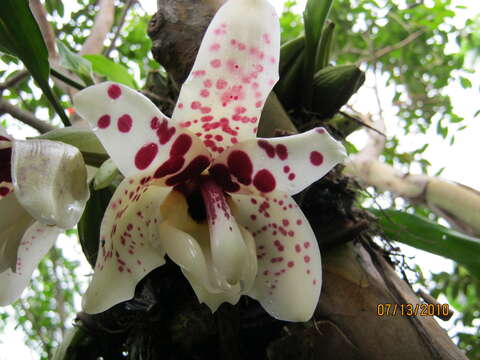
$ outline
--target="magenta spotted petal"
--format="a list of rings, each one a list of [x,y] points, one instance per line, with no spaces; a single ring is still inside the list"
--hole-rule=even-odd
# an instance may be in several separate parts
[[[184,84],[172,118],[177,123],[199,136],[214,157],[229,147],[241,141],[255,137],[261,112],[268,95],[278,79],[278,69],[280,38],[278,18],[273,8],[267,1],[259,0],[228,1],[217,13],[207,29],[191,72]]]
[[[310,319],[317,304],[321,288],[322,274],[320,254],[316,238],[306,218],[294,200],[286,193],[274,192],[266,196],[257,196],[232,194],[232,210],[238,222],[250,232],[255,240],[258,263],[258,270],[255,284],[247,294],[260,302],[267,312],[276,318],[284,320],[298,321]]]
[[[122,173],[126,176],[133,176],[140,173],[147,174],[160,183],[172,186],[201,173],[209,164],[211,158],[198,137],[169,120],[150,100],[125,86],[108,82],[87,88],[75,95],[74,102],[77,111],[84,119],[88,120],[94,131]]]
[[[279,26],[274,10],[266,0],[229,0],[216,14],[205,35],[191,73],[183,86],[171,120],[166,117],[144,96],[122,85],[111,83],[102,83],[79,92],[74,99],[77,112],[89,121],[94,131],[125,177],[111,200],[102,222],[99,254],[93,278],[83,302],[85,311],[96,313],[133,297],[136,284],[150,271],[164,263],[165,254],[180,266],[200,301],[206,303],[214,312],[222,302],[237,303],[241,295],[248,295],[258,300],[273,317],[291,321],[306,321],[311,317],[318,301],[321,285],[321,260],[317,242],[306,218],[290,196],[297,193],[323,176],[346,157],[344,148],[321,127],[302,134],[281,138],[259,139],[255,137],[259,119],[265,100],[278,78]]]
[[[276,191],[283,191],[289,194],[296,194],[329,172],[335,165],[347,156],[342,145],[331,137],[323,128],[317,128],[298,135],[285,137],[265,139],[251,139],[231,147],[219,157],[215,161],[209,171],[227,191],[235,192],[267,194]]]
[[[133,298],[135,285],[150,271],[164,264],[164,251],[160,245],[159,224],[164,220],[160,211],[160,206],[171,191],[169,187],[152,186],[153,179],[147,180],[140,174],[135,177],[131,177],[123,181],[116,190],[105,213],[100,230],[99,250],[95,267],[95,274],[89,287],[83,299],[83,308],[90,313],[98,313],[106,310],[116,303]]]

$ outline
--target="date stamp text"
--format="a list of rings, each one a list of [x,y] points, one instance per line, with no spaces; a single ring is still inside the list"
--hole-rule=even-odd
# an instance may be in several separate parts
[[[441,317],[444,316],[448,316],[450,311],[449,304],[413,304],[407,303],[403,304],[389,303],[382,303],[377,305],[377,315],[380,316],[433,316]]]

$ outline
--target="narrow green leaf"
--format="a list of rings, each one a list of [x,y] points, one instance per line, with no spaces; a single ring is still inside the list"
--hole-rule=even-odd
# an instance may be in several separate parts
[[[316,72],[326,67],[329,63],[331,50],[333,41],[333,37],[335,26],[334,22],[328,22],[323,31],[321,37],[319,45],[317,49],[316,59],[315,66],[315,72]]]
[[[69,120],[61,106],[52,91],[49,85],[48,80],[50,68],[48,61],[48,52],[39,28],[28,6],[28,1],[24,0],[3,0],[0,15],[0,49],[18,57],[29,71],[44,93],[65,125],[69,125]]]
[[[78,233],[82,249],[88,261],[93,268],[95,265],[100,239],[100,228],[104,213],[113,194],[115,189],[111,186],[101,190],[95,190],[92,183],[90,187],[90,197],[86,205],[85,210],[78,224]]]
[[[480,278],[480,239],[466,235],[440,225],[431,221],[426,218],[399,211],[391,210],[386,210],[368,209],[379,218],[379,223],[385,235],[391,240],[398,241],[425,251],[451,259],[466,266],[476,278]]]
[[[300,54],[303,50],[305,46],[305,38],[303,34],[302,36],[287,42],[281,46],[280,53],[280,58],[279,67],[280,79],[282,76],[294,62],[295,60]]]
[[[97,54],[92,55],[83,55],[83,57],[90,61],[92,65],[94,72],[104,76],[109,80],[124,84],[133,88],[137,88],[136,84],[133,77],[129,74],[127,69],[122,65],[116,63],[107,58],[103,55]]]
[[[299,56],[295,58],[293,63],[288,67],[281,78],[274,88],[274,90],[282,104],[287,111],[298,104],[299,99],[300,101],[300,96],[303,96],[303,92],[298,90],[300,87],[303,91],[305,89],[302,84],[302,71],[304,62],[305,52],[300,52]]]
[[[92,66],[91,62],[79,55],[73,52],[61,41],[57,41],[57,45],[58,51],[60,58],[60,64],[77,75],[83,80],[86,85],[93,85],[94,83],[93,75],[92,70]]]
[[[320,40],[321,34],[325,21],[327,18],[333,2],[333,0],[308,0],[303,14],[305,30],[305,56],[303,80],[303,86],[304,90],[303,103],[306,109],[309,109],[312,101],[312,88],[313,78],[315,71],[317,49],[320,45]]]

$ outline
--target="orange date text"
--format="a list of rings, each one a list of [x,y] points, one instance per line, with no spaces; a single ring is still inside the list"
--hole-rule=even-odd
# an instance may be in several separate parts
[[[444,316],[448,316],[449,312],[449,304],[413,304],[407,303],[403,304],[389,303],[382,303],[377,305],[377,315],[380,316]]]

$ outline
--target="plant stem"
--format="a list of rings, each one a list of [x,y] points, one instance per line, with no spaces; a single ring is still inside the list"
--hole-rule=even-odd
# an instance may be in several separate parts
[[[85,87],[85,86],[68,77],[64,75],[52,68],[51,69],[51,75],[58,79],[75,88],[79,90],[83,90]]]

